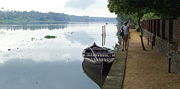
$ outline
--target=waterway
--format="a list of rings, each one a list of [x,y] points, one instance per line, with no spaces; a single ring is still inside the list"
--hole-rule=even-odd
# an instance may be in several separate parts
[[[83,70],[82,65],[83,60],[82,53],[83,49],[91,45],[95,42],[101,46],[102,40],[102,27],[106,23],[73,23],[71,24],[25,24],[21,25],[15,24],[6,24],[0,25],[0,89],[99,89],[99,86],[86,75]],[[118,41],[116,35],[117,30],[115,24],[106,24],[106,41],[104,46],[113,49],[113,47]],[[55,36],[57,38],[51,39],[43,38],[47,35]]]

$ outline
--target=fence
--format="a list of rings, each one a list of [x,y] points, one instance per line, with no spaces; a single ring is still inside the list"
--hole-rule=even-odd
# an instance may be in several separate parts
[[[162,20],[158,19],[156,20],[146,20],[142,22],[142,24],[143,28],[154,34],[164,40],[168,40],[170,42],[175,42],[180,43],[180,20]]]
[[[155,20],[148,20],[142,21],[141,25],[142,25],[145,37],[148,39],[152,40],[154,40],[150,42],[155,42],[155,47],[164,55],[169,59],[169,72],[173,72],[180,73],[180,20],[175,20],[171,19],[165,20],[167,19],[157,19]]]

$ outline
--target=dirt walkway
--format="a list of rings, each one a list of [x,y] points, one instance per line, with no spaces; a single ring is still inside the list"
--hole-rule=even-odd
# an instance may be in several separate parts
[[[126,72],[123,87],[123,89],[180,89],[180,74],[172,74],[168,73],[168,61],[159,53],[155,50],[151,50],[149,49],[151,48],[146,46],[146,48],[150,50],[147,51],[142,51],[139,35],[135,30],[132,30],[131,33],[131,38],[129,44],[129,48],[127,60],[126,67]]]

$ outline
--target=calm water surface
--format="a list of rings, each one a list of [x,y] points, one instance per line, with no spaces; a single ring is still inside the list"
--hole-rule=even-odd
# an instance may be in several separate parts
[[[87,24],[83,23],[79,24],[46,24],[40,25],[36,24],[30,25],[0,25],[0,89],[99,89],[99,86],[93,82],[90,78],[87,77],[82,68],[82,63],[83,59],[82,54],[83,49],[91,45],[95,42],[99,45],[101,45],[101,30],[103,23],[91,23]],[[116,33],[116,29],[115,24],[108,24],[106,27],[107,36],[106,37],[106,43],[105,47],[113,48],[113,47],[117,42]],[[47,39],[43,37],[47,35],[52,35],[58,37],[54,39]]]

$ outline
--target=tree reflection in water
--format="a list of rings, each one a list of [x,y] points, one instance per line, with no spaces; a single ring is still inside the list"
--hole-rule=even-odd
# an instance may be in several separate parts
[[[15,30],[23,30],[21,29],[26,30],[37,30],[46,29],[50,30],[59,29],[63,29],[67,28],[67,24],[2,24],[1,26],[0,24],[0,29]]]

